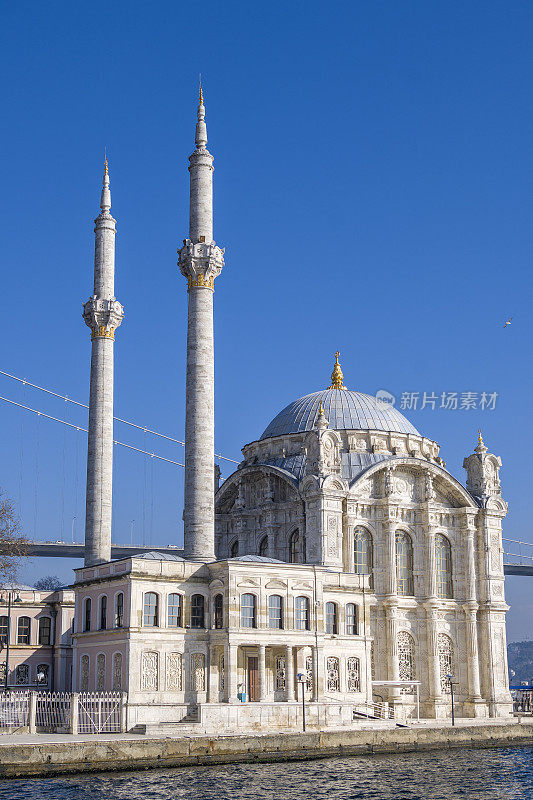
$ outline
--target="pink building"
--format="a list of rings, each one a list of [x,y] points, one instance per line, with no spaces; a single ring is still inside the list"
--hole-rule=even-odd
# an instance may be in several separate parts
[[[54,591],[34,589],[28,586],[13,584],[0,588],[0,688],[5,685],[6,667],[8,674],[8,686],[19,688],[30,687],[53,691],[69,691],[71,687],[72,659],[72,624],[74,616],[74,592],[64,587]],[[9,613],[9,596],[11,592],[11,607]]]

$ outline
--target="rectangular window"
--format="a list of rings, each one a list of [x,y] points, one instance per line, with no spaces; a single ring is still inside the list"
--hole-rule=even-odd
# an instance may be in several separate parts
[[[201,629],[205,627],[205,599],[203,595],[196,594],[191,597],[191,628]]]
[[[158,598],[156,593],[152,592],[147,592],[144,596],[144,626],[151,627],[158,627]]]
[[[181,595],[177,593],[173,593],[168,596],[168,627],[182,627],[182,608]]]
[[[346,635],[357,635],[358,632],[357,627],[357,606],[352,603],[348,603],[346,607]]]
[[[124,624],[124,596],[122,592],[116,596],[115,622],[115,627],[122,628]]]
[[[283,629],[282,608],[282,597],[278,595],[271,595],[269,598],[269,628],[274,629]]]
[[[6,616],[0,616],[0,644],[6,644],[8,639],[9,623],[9,618]]]
[[[17,644],[22,645],[30,645],[30,637],[31,623],[30,618],[26,617],[20,617],[18,621],[17,634]]]
[[[309,630],[309,601],[307,597],[300,596],[295,599],[295,628],[298,630]]]
[[[100,630],[106,630],[107,626],[107,596],[103,595],[100,600]]]
[[[51,629],[51,619],[48,617],[43,617],[39,619],[39,629],[38,640],[40,645],[50,645]]]
[[[254,594],[246,593],[241,596],[241,627],[246,628],[256,628],[256,620],[255,603],[256,599]]]

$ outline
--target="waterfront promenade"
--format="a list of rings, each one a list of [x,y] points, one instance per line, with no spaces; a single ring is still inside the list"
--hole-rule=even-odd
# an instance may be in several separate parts
[[[174,735],[151,737],[133,734],[109,734],[74,736],[55,734],[13,734],[0,736],[0,779],[28,776],[49,776],[71,773],[116,771],[160,767],[304,760],[339,756],[426,751],[443,749],[497,747],[533,745],[533,720],[530,716],[503,721],[499,720],[458,720],[454,728],[449,721],[425,721],[400,728],[392,723],[378,727],[365,723],[350,729],[303,733],[252,733],[221,736],[191,735],[184,736]]]

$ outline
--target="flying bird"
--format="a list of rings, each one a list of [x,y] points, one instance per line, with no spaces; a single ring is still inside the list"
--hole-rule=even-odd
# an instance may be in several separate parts
[[[504,325],[504,328],[511,324],[511,322],[513,318],[511,316],[506,322]]]

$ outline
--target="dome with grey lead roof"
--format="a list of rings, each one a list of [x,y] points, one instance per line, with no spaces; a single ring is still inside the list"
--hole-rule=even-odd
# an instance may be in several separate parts
[[[261,436],[261,440],[283,435],[314,430],[318,417],[321,403],[331,430],[373,430],[420,435],[416,428],[395,408],[379,401],[373,396],[351,390],[330,388],[304,396],[294,401],[284,408],[270,423]]]

